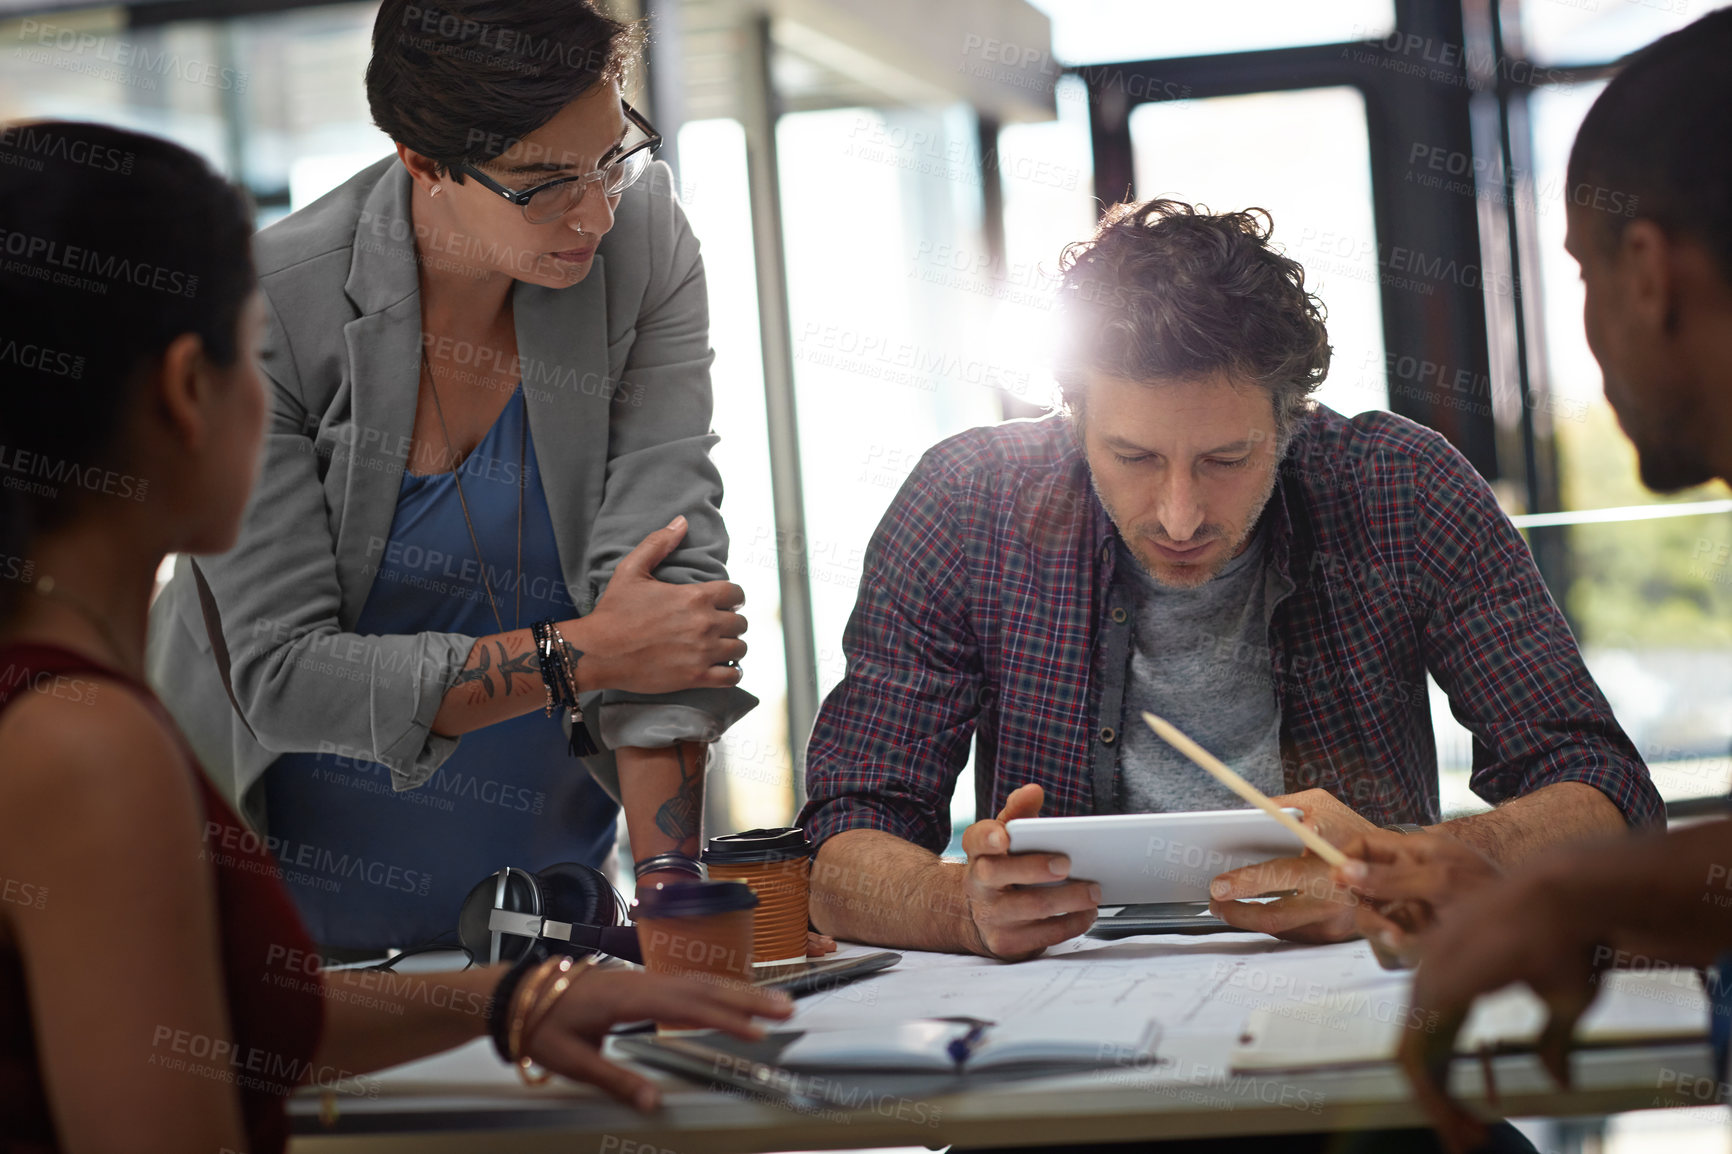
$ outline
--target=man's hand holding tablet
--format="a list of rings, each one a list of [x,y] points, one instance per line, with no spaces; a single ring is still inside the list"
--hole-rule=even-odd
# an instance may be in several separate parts
[[[1299,856],[1279,858],[1223,873],[1210,883],[1210,912],[1231,925],[1297,942],[1336,942],[1357,936],[1354,896],[1331,876],[1331,865],[1309,849]],[[1311,789],[1270,799],[1280,806],[1304,810],[1303,823],[1340,848],[1368,834],[1377,833],[1379,829],[1325,790]],[[1263,903],[1242,900],[1272,894],[1286,895]]]
[[[1014,819],[1038,817],[1045,795],[1040,785],[1025,784],[1011,793],[997,818],[974,822],[963,834],[963,847],[968,859],[964,894],[979,943],[977,953],[1009,960],[1023,960],[1037,955],[1047,947],[1084,934],[1095,920],[1100,897],[1100,886],[1087,881],[1066,881],[1071,863],[1065,855],[1044,853],[1010,854],[1010,837],[1004,823]]]

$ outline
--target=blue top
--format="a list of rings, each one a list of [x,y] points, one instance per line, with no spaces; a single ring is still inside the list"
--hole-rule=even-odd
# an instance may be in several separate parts
[[[569,751],[559,719],[538,708],[522,717],[469,732],[429,782],[414,790],[396,794],[386,767],[341,749],[281,755],[265,773],[269,842],[312,937],[322,945],[361,949],[412,946],[454,929],[462,900],[474,884],[506,864],[533,871],[562,860],[599,866],[613,847],[618,807]],[[519,386],[480,445],[463,464],[462,488],[502,622],[508,630],[548,616],[563,620],[578,615],[563,578]],[[499,632],[450,472],[419,476],[404,472],[388,544],[354,631],[361,634],[398,634],[432,630],[484,636]],[[523,472],[522,576],[516,576],[519,469]],[[539,668],[531,657],[529,676],[542,694]],[[521,620],[516,617],[517,585],[522,589]]]

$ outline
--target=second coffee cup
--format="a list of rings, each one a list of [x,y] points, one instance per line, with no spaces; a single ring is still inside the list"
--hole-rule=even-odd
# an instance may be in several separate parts
[[[634,913],[645,967],[652,973],[683,976],[743,988],[753,984],[752,956],[753,916],[759,901],[746,884],[728,881],[694,881],[659,884],[647,890],[640,890]]]
[[[809,876],[812,845],[800,827],[750,830],[711,839],[701,858],[711,878],[747,883],[761,902],[754,918],[754,961],[759,966],[801,961],[806,957],[809,910]]]

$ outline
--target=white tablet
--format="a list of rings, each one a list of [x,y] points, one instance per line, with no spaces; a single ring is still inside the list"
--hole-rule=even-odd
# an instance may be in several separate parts
[[[1097,882],[1102,889],[1101,906],[1209,900],[1208,883],[1218,874],[1258,862],[1301,854],[1306,848],[1297,836],[1261,810],[1239,810],[1015,819],[1007,823],[1012,853],[1042,852],[1067,854],[1071,860],[1070,878]],[[1301,809],[1286,807],[1285,812],[1296,819],[1304,817]]]

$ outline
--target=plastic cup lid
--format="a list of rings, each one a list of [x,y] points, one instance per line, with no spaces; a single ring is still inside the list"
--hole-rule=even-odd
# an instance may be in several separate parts
[[[809,857],[813,847],[802,828],[795,827],[750,830],[712,838],[700,859],[707,864],[751,864],[790,860]]]
[[[759,904],[756,896],[745,883],[732,881],[694,881],[690,882],[661,883],[648,890],[640,890],[635,904],[636,916],[651,918],[675,918],[708,916],[755,908]]]

